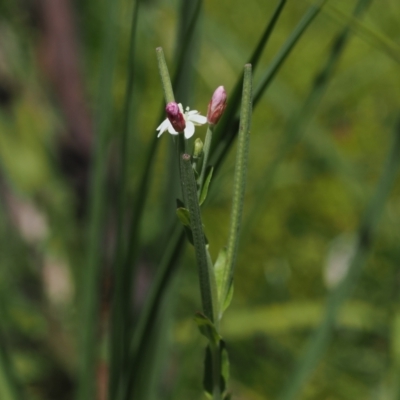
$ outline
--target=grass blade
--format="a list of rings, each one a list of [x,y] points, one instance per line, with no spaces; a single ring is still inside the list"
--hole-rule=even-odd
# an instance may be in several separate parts
[[[86,400],[94,397],[95,372],[98,342],[96,336],[98,320],[99,296],[102,250],[101,252],[101,241],[103,234],[105,207],[105,188],[107,157],[107,135],[111,119],[112,99],[111,91],[115,59],[117,31],[116,27],[117,7],[114,1],[108,1],[107,6],[103,57],[101,64],[99,105],[96,117],[96,139],[93,164],[89,204],[88,251],[83,280],[82,297],[81,357],[78,389],[76,397],[79,400]]]
[[[229,97],[227,107],[219,123],[215,134],[214,145],[212,145],[211,150],[214,153],[217,146],[220,147],[220,144],[224,137],[232,126],[232,121],[235,117],[239,109],[241,99],[243,80],[243,74],[242,72],[236,83],[232,92]],[[267,44],[277,22],[286,4],[286,0],[280,0],[270,20],[266,26],[264,31],[250,58],[249,62],[253,67],[254,71],[261,56],[262,52]]]
[[[116,233],[117,231],[114,270],[114,282],[111,317],[110,348],[109,383],[109,397],[112,398],[115,396],[118,380],[127,362],[128,334],[130,315],[130,303],[131,296],[130,292],[132,277],[129,267],[124,261],[125,248],[124,231],[124,216],[126,212],[126,193],[129,147],[129,141],[128,139],[131,126],[131,119],[133,103],[134,76],[135,66],[135,47],[139,0],[136,0],[133,5],[128,59],[127,78],[127,84],[124,102],[123,117],[123,128],[120,140],[120,166],[119,179],[117,193],[117,210]]]
[[[319,13],[327,0],[320,0],[317,4],[310,6],[308,10],[273,60],[270,65],[264,73],[260,83],[259,83],[254,91],[253,104],[253,108],[255,108],[265,91],[269,86],[287,58],[305,31]],[[236,136],[237,127],[240,121],[236,118],[231,124],[225,128],[225,138],[221,140],[218,146],[212,154],[212,163],[218,170],[219,164],[224,157],[222,155],[228,152]]]
[[[272,186],[274,177],[281,163],[288,153],[298,142],[308,123],[315,111],[315,109],[319,104],[344,50],[350,36],[350,32],[349,27],[345,27],[341,33],[337,36],[333,43],[331,51],[325,64],[316,76],[312,87],[300,110],[290,119],[285,129],[284,139],[275,157],[262,177],[256,185],[258,189],[256,199],[264,199],[255,203],[251,209],[252,210],[245,224],[244,231],[248,233],[265,206],[265,199]],[[354,10],[354,16],[360,16],[370,4],[372,0],[359,0]]]

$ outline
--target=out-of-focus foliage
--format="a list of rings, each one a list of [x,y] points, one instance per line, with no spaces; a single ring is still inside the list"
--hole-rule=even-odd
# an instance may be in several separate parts
[[[327,91],[299,143],[281,163],[268,196],[260,197],[258,184],[278,150],[287,121],[301,106],[319,69],[328,56],[333,39],[347,21],[333,16],[351,15],[355,1],[334,0],[324,9],[303,37],[254,111],[244,219],[255,201],[263,203],[262,212],[242,239],[235,279],[235,293],[222,330],[230,351],[233,399],[273,399],[282,388],[306,340],[320,320],[327,294],[352,250],[351,243],[361,215],[380,174],[399,107],[399,63],[384,50],[383,43],[389,43],[400,56],[400,6],[397,0],[374,0],[359,25],[353,24],[352,36]],[[1,322],[0,331],[18,375],[32,399],[71,399],[75,384],[79,299],[75,297],[84,265],[86,195],[88,154],[71,133],[78,118],[92,118],[97,100],[103,4],[97,0],[66,2],[71,6],[80,80],[76,80],[88,109],[69,109],[72,94],[59,86],[63,76],[57,74],[47,47],[51,39],[42,20],[47,1],[3,0],[0,6],[0,295]],[[400,187],[397,183],[386,207],[373,251],[350,301],[345,305],[338,320],[332,345],[300,398],[306,400],[395,399],[400,368],[399,322]],[[276,4],[265,0],[204,1],[193,66],[195,77],[191,107],[205,114],[210,96],[217,85],[224,85],[229,94]],[[154,49],[162,45],[173,71],[178,3],[171,0],[142,0],[139,20],[135,77],[135,104],[129,167],[129,202],[134,197],[149,142],[155,130],[162,97]],[[154,399],[200,399],[203,341],[191,317],[200,306],[193,253],[187,250],[167,304],[174,321],[164,324],[169,343],[162,361],[162,381],[156,384]],[[169,220],[161,197],[166,178],[168,134],[162,135],[155,163],[154,175],[142,225],[142,246],[138,305],[142,303],[159,256],[157,252],[163,222]],[[233,151],[216,178],[219,189],[211,194],[203,216],[213,258],[226,241],[232,187]],[[112,143],[118,141],[126,82],[126,69],[132,1],[121,0],[118,21],[118,52],[113,88],[114,119],[109,133]],[[255,74],[255,83],[310,4],[305,0],[288,2]],[[109,269],[113,245],[113,212],[109,213],[104,269]],[[116,146],[111,144],[108,200],[114,201]],[[106,278],[100,331],[105,329],[108,307]],[[203,138],[206,128],[195,131]]]

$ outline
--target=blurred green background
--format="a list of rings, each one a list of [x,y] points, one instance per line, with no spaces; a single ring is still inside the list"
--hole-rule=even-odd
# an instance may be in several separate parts
[[[354,247],[354,233],[382,169],[399,109],[400,5],[397,0],[374,0],[359,24],[352,23],[351,37],[326,92],[297,145],[286,155],[276,171],[271,189],[266,193],[259,191],[266,173],[280,148],[288,122],[303,104],[320,69],[328,57],[333,40],[349,20],[356,1],[330,0],[308,29],[253,112],[243,237],[236,271],[234,299],[221,327],[231,358],[231,387],[235,400],[276,399],[301,352],[305,342],[322,317],[326,296],[343,274]],[[30,399],[72,399],[76,381],[78,319],[81,273],[85,266],[87,196],[90,178],[90,157],[95,131],[94,117],[97,105],[105,6],[101,0],[2,0],[0,10],[0,338]],[[398,182],[387,204],[373,249],[355,291],[341,311],[330,347],[299,399],[396,399],[400,369],[399,245],[400,187]],[[205,0],[194,44],[185,66],[187,94],[181,101],[204,114],[215,87],[225,85],[228,96],[278,2],[257,0]],[[202,399],[201,376],[204,341],[191,317],[200,305],[193,249],[188,246],[163,304],[163,335],[153,346],[160,346],[158,368],[153,377],[154,399]],[[133,121],[129,153],[129,201],[134,200],[147,149],[156,127],[163,96],[154,49],[163,46],[171,71],[175,70],[180,2],[169,0],[142,0],[140,6],[135,68]],[[115,197],[118,157],[118,142],[125,89],[132,0],[115,1],[118,15],[115,30],[116,61],[113,81],[112,122],[108,130],[110,142],[107,183],[108,208],[102,259],[104,267],[99,337],[106,337],[115,232]],[[171,139],[166,132],[159,140],[150,193],[142,223],[139,270],[136,282],[136,311],[143,303],[156,267],[163,229],[174,217],[174,207],[165,207],[164,195],[171,163],[167,155]],[[234,154],[233,150],[215,178],[215,187],[202,214],[213,258],[226,241],[232,189]],[[306,0],[288,1],[254,75],[255,84],[311,3]],[[99,400],[107,372],[101,362],[98,369]],[[252,226],[245,224],[255,207],[258,211]],[[198,127],[195,136],[204,138],[206,128]]]

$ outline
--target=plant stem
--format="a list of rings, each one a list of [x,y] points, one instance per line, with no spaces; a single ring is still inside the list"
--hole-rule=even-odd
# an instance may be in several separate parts
[[[215,126],[216,125],[208,125],[208,128],[206,133],[205,140],[203,148],[203,162],[200,175],[198,181],[198,195],[200,196],[201,191],[204,183],[205,174],[207,167],[210,150],[212,142],[212,138]]]
[[[188,202],[184,205],[189,209],[191,227],[199,275],[200,293],[204,315],[213,322],[215,320],[214,315],[211,280],[208,262],[208,257],[203,230],[199,204],[197,194],[197,187],[191,163],[191,157],[187,154],[182,155],[183,177],[183,185],[182,189]]]
[[[246,64],[244,70],[243,90],[238,141],[238,145],[236,159],[234,181],[234,185],[230,226],[227,249],[226,267],[224,271],[223,281],[222,295],[219,301],[219,309],[223,311],[223,305],[230,289],[232,282],[238,249],[244,197],[246,182],[246,178],[248,159],[249,136],[250,132],[252,107],[252,65]]]
[[[220,352],[219,345],[216,344],[211,341],[209,343],[212,361],[212,366],[213,388],[213,400],[220,400],[222,399],[221,394],[222,396],[220,384],[221,378],[221,371]]]

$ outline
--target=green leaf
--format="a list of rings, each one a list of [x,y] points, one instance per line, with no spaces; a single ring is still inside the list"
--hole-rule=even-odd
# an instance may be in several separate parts
[[[233,297],[234,289],[233,281],[232,281],[228,290],[228,292],[222,304],[222,305],[221,309],[222,313],[228,308],[231,302]]]
[[[201,333],[214,345],[218,346],[219,342],[220,342],[221,338],[217,331],[215,326],[209,318],[208,318],[203,314],[199,312],[197,312],[194,319],[198,326]]]
[[[214,272],[216,280],[217,289],[218,297],[219,310],[221,311],[221,315],[224,310],[225,299],[222,298],[225,285],[224,278],[227,273],[226,269],[228,268],[227,261],[227,255],[226,246],[220,250],[216,261],[214,267]]]
[[[199,200],[199,204],[202,205],[206,198],[208,193],[208,189],[212,178],[214,168],[212,166],[207,168],[207,176],[203,186],[201,189],[201,192]]]
[[[178,217],[182,224],[186,227],[190,227],[190,217],[189,210],[183,207],[179,207],[178,209],[177,207],[176,213]]]

